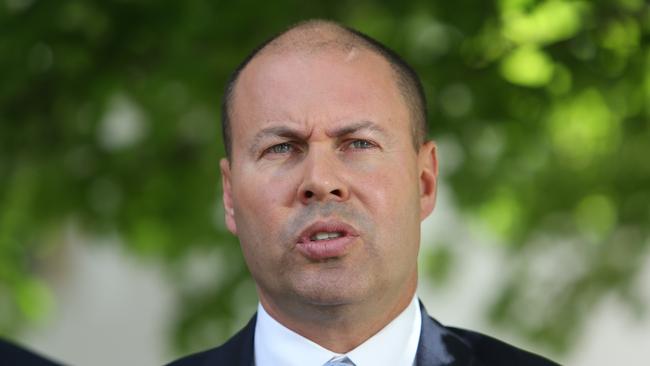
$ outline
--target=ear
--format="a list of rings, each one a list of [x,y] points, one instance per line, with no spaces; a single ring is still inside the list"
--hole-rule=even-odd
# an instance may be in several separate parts
[[[435,206],[437,193],[438,168],[437,153],[437,149],[435,143],[432,141],[428,141],[422,145],[418,154],[418,162],[420,189],[420,219],[423,220],[432,212]]]
[[[222,158],[220,161],[220,168],[222,181],[223,193],[223,201],[225,213],[225,222],[227,227],[229,231],[235,235],[237,235],[236,220],[235,222],[232,191],[231,178],[230,163],[228,159]]]

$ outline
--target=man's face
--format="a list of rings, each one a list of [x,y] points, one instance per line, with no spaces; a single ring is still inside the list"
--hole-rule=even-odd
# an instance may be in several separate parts
[[[355,49],[351,52],[337,51],[266,53],[255,58],[242,73],[236,87],[231,110],[232,154],[230,165],[225,159],[221,161],[227,226],[239,239],[246,262],[256,282],[262,300],[288,304],[339,305],[412,297],[417,281],[417,256],[419,245],[420,221],[430,213],[434,205],[436,172],[435,149],[430,142],[415,152],[409,111],[388,63],[377,55],[365,50]]]

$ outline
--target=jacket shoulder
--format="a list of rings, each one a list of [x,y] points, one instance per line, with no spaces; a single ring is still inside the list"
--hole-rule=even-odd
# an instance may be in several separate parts
[[[186,356],[170,363],[166,366],[218,366],[222,365],[235,366],[249,366],[253,365],[253,342],[256,317],[254,316],[246,326],[221,346]]]
[[[476,332],[464,329],[452,327],[447,327],[447,329],[463,340],[467,344],[472,348],[475,357],[484,365],[498,365],[502,366],[509,365],[546,366],[558,366],[560,365],[541,356],[521,349],[489,336]]]
[[[57,366],[58,364],[43,357],[7,340],[0,339],[0,364],[28,366]]]

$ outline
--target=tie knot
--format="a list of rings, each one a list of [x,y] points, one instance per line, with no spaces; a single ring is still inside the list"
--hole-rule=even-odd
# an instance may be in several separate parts
[[[326,363],[322,366],[355,366],[355,364],[346,356],[336,356],[331,359]]]

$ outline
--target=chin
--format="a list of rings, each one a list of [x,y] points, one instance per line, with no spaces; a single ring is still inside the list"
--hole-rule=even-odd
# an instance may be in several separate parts
[[[349,282],[348,284],[333,286],[320,283],[314,286],[304,287],[296,290],[296,294],[300,297],[301,301],[315,306],[324,307],[338,307],[357,303],[366,298],[369,291],[368,290],[367,286],[359,286],[359,284],[352,286]]]
[[[346,296],[342,296],[342,294],[322,294],[322,293],[314,296],[303,297],[303,301],[310,304],[310,305],[322,307],[336,307],[348,305],[354,302],[354,298]]]

